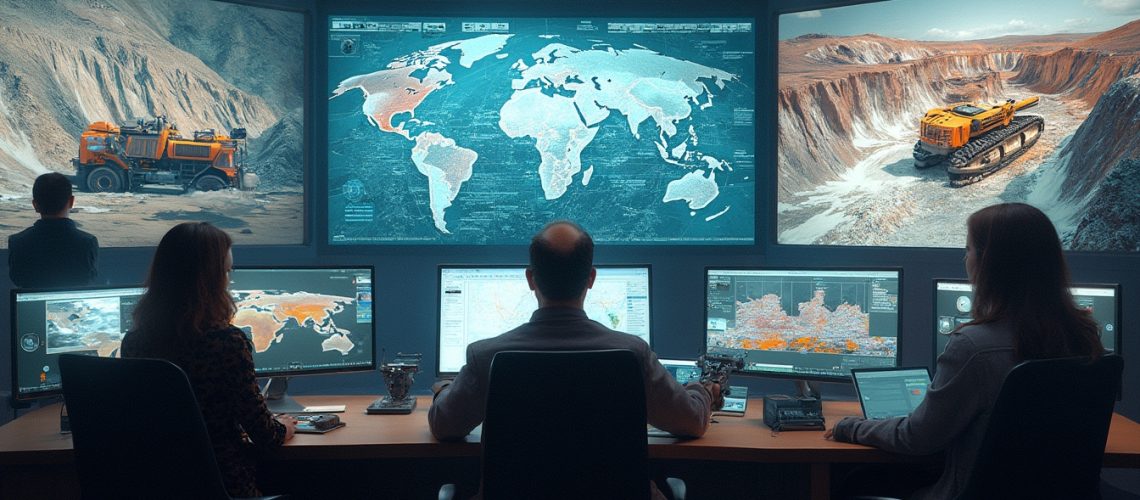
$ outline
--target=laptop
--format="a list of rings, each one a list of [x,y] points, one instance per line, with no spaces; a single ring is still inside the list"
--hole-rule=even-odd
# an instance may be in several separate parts
[[[700,382],[701,370],[695,360],[658,359],[664,368],[682,385],[692,382]],[[717,415],[743,416],[746,410],[747,402],[747,388],[742,386],[731,386],[730,395],[726,397],[724,407],[713,414]],[[647,432],[650,437],[676,437],[670,433],[647,425]]]
[[[931,381],[929,370],[925,367],[914,367],[910,368],[881,368],[853,369],[851,373],[858,397],[862,407],[864,418],[871,420],[879,420],[907,416],[923,401]]]

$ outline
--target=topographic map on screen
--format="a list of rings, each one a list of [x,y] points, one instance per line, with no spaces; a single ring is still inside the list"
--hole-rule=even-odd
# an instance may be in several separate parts
[[[491,20],[330,17],[328,207],[330,244],[519,244],[550,220],[568,217],[582,224],[598,241],[633,244],[753,244],[755,231],[754,96],[754,32],[751,20],[624,20],[520,19]]]

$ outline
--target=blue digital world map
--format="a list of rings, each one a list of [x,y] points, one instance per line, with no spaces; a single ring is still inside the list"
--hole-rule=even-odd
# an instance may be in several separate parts
[[[571,219],[584,226],[598,242],[625,244],[753,244],[755,235],[754,30],[750,20],[625,20],[531,19],[486,20],[332,17],[330,21],[329,70],[328,244],[336,245],[383,244],[521,244],[551,219]]]

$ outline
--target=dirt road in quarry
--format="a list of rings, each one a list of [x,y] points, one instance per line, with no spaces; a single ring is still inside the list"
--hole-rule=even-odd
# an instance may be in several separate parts
[[[180,190],[146,189],[137,193],[94,193],[76,192],[75,208],[71,215],[81,229],[96,235],[102,247],[155,246],[166,231],[178,223],[188,221],[207,221],[223,229],[233,237],[236,244],[301,244],[303,239],[304,205],[302,192],[245,192],[230,190],[182,194]],[[0,248],[7,248],[7,236],[32,224],[37,217],[33,210],[30,195],[0,195]]]
[[[1003,98],[1021,99],[1035,95],[1041,96],[1040,104],[1020,114],[1043,116],[1045,123],[1044,133],[1033,147],[1009,165],[979,182],[959,188],[949,187],[945,164],[921,170],[914,168],[911,152],[917,139],[918,117],[911,131],[888,140],[858,144],[864,158],[838,180],[829,182],[809,191],[797,192],[779,204],[779,243],[856,245],[964,247],[965,243],[965,220],[972,212],[991,204],[1025,200],[1035,183],[1039,169],[1055,160],[1055,156],[1091,111],[1082,102],[1065,100],[1061,95],[1042,95],[1006,82]]]

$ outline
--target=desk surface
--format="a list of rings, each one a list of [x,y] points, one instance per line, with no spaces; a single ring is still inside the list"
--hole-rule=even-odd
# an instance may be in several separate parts
[[[276,459],[348,459],[414,457],[456,457],[479,456],[478,436],[468,436],[466,442],[440,443],[431,436],[426,423],[430,397],[420,396],[416,411],[409,415],[366,415],[364,410],[375,396],[301,396],[295,399],[310,405],[346,404],[348,410],[340,415],[348,426],[322,435],[300,434],[274,453]],[[877,462],[907,461],[911,459],[868,447],[824,440],[821,431],[792,431],[775,434],[762,424],[761,400],[753,399],[745,417],[719,416],[704,437],[697,439],[650,438],[649,450],[651,458],[798,463]],[[0,464],[55,464],[72,462],[71,436],[58,433],[59,405],[50,405],[33,411],[0,427]],[[1114,413],[1112,419],[1104,462],[1107,467],[1140,468],[1140,424]],[[825,416],[829,427],[844,416],[859,414],[858,402],[829,402],[824,403]]]

